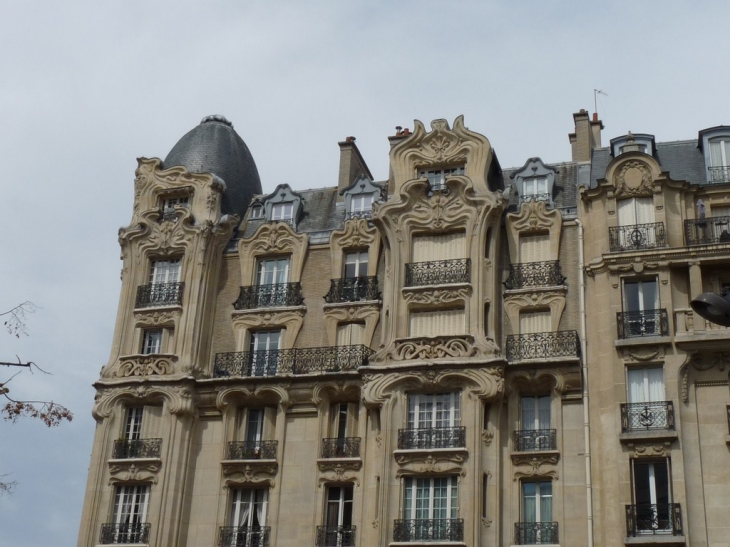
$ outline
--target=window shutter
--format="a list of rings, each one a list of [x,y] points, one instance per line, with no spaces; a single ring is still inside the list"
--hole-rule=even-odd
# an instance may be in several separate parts
[[[413,262],[424,262],[465,258],[466,256],[465,241],[465,236],[464,232],[456,232],[456,233],[440,235],[416,236],[413,240]]]
[[[359,345],[364,344],[365,325],[362,323],[347,323],[345,324],[338,325],[337,334],[337,345],[342,346]]]
[[[543,262],[550,260],[549,253],[549,234],[538,234],[540,235],[520,236],[520,263]]]
[[[143,439],[159,438],[160,436],[163,409],[162,405],[145,405],[143,411],[141,437]]]
[[[637,224],[636,213],[634,203],[634,199],[626,199],[624,200],[618,201],[617,205],[618,211],[618,220],[619,226],[629,226]]]
[[[646,224],[655,222],[653,197],[643,197],[641,198],[634,198],[636,207],[636,224]]]
[[[549,311],[538,311],[536,312],[524,312],[520,313],[520,334],[526,334],[546,332],[551,332],[551,315]]]
[[[446,310],[423,312],[414,312],[411,314],[410,329],[410,337],[434,337],[442,335],[453,335],[464,334],[465,330],[465,314],[463,309]]]

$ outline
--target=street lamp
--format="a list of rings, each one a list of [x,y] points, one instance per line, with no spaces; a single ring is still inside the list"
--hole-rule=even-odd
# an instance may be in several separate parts
[[[730,292],[723,296],[719,294],[710,292],[700,294],[696,299],[691,301],[691,306],[694,311],[705,319],[713,323],[730,328]]]

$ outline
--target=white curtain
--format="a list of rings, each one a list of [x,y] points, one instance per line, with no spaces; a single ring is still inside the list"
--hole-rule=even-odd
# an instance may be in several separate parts
[[[533,312],[520,312],[520,334],[524,334],[548,332],[552,332],[551,323],[551,316],[550,311],[537,311]]]
[[[465,333],[465,314],[463,309],[453,309],[451,310],[444,310],[424,312],[412,312],[410,322],[410,337],[434,337],[444,335],[456,335]]]
[[[465,232],[457,232],[455,233],[440,235],[418,236],[413,237],[413,257],[412,262],[424,262],[442,260],[460,259],[466,257],[465,241]]]
[[[538,234],[540,235],[520,236],[520,263],[543,262],[550,260],[549,234]]]
[[[665,394],[662,368],[638,368],[638,369],[628,369],[628,397],[630,403],[659,402],[665,400]]]

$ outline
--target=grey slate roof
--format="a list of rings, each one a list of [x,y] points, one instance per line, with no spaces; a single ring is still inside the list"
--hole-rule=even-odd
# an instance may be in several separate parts
[[[707,180],[703,153],[697,146],[697,140],[677,141],[656,144],[656,153],[655,158],[659,163],[663,172],[667,172],[672,180],[685,181],[695,184],[705,184]],[[591,171],[590,188],[598,186],[598,180],[605,177],[607,167],[613,159],[609,148],[593,149]]]
[[[207,116],[201,123],[186,134],[176,143],[163,162],[165,167],[183,166],[193,173],[212,173],[223,179],[226,189],[223,195],[221,206],[222,214],[235,214],[243,216],[254,194],[260,194],[262,190],[257,167],[247,146],[228,121],[223,116]]]

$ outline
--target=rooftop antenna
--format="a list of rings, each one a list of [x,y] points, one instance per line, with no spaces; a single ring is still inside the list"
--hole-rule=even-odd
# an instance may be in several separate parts
[[[601,90],[597,89],[594,88],[594,112],[597,118],[597,97],[600,93],[601,94],[605,96],[608,96],[608,94]]]

